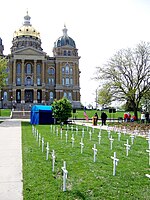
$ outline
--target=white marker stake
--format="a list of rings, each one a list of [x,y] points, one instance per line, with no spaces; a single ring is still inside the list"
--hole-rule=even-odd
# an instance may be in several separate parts
[[[81,149],[81,153],[82,155],[84,145],[83,142],[83,138],[81,138],[81,143],[80,141]]]
[[[127,146],[126,147],[126,156],[128,156],[128,152],[130,149],[130,145],[128,144],[128,140],[127,138],[127,143],[123,145]]]
[[[36,141],[38,142],[39,134],[37,129]]]
[[[71,138],[72,142],[72,148],[74,145],[74,140],[75,142],[74,135],[73,133]]]
[[[56,132],[56,136],[58,136],[58,128],[57,126]]]
[[[53,149],[52,154],[52,170],[54,173],[55,160],[55,153]]]
[[[78,127],[76,127],[76,134],[78,134]]]
[[[112,151],[112,144],[114,140],[112,137],[112,134],[110,138],[109,137],[110,143],[110,148]]]
[[[62,140],[62,127],[60,130],[60,135]]]
[[[119,159],[116,158],[116,152],[114,152],[114,157],[111,156],[111,159],[113,159],[113,176],[117,175],[116,174],[116,167],[118,163]]]
[[[40,148],[41,139],[41,135],[39,133],[39,146]]]
[[[82,128],[82,138],[84,138],[84,128]]]
[[[63,173],[63,191],[66,191],[66,182],[68,171],[66,169],[66,161],[64,161],[64,166],[62,167]]]
[[[68,140],[68,133],[67,130],[65,135],[66,137],[66,144]]]
[[[149,166],[150,164],[150,149],[145,151],[149,153]]]
[[[92,148],[94,152],[94,163],[96,161],[96,157],[97,153],[96,144],[94,144],[94,148]]]
[[[130,136],[131,140],[131,144],[133,145],[134,141],[134,135],[132,135]]]
[[[98,139],[99,144],[100,144],[101,138],[101,132],[99,132]]]
[[[149,145],[148,149],[150,149],[150,134],[146,139],[148,142],[148,147]]]
[[[92,138],[92,132],[90,130],[89,134],[90,136],[90,141]]]
[[[52,133],[52,129],[53,127],[51,123],[50,130]]]
[[[150,178],[150,175],[149,174],[145,174],[146,177]]]
[[[110,138],[111,131],[109,130],[107,131],[108,135],[108,138]]]
[[[49,142],[47,142],[47,144],[46,151],[47,149],[46,154],[46,160],[48,160],[49,150]]]
[[[121,136],[121,132],[116,133],[118,134],[118,141],[120,141]]]
[[[44,138],[42,136],[42,153],[44,150]]]
[[[34,136],[34,126],[32,124],[32,133]]]

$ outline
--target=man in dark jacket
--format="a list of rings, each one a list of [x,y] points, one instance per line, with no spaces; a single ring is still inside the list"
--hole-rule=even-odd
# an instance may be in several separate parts
[[[102,121],[102,125],[106,125],[107,114],[104,112],[102,112],[101,117]]]

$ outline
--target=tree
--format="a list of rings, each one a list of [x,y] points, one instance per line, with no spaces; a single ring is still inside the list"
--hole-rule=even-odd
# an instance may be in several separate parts
[[[104,85],[107,85],[109,83],[112,96],[112,101],[116,100],[121,101],[127,101],[131,103],[133,108],[134,114],[138,118],[137,113],[138,109],[141,99],[144,95],[150,91],[150,43],[146,42],[139,42],[141,43],[137,44],[135,48],[131,49],[130,48],[126,49],[119,50],[114,56],[112,56],[104,66],[98,68],[98,76],[95,78],[99,80],[105,80]]]
[[[103,85],[105,86],[99,90],[98,93],[98,103],[104,107],[109,106],[111,102],[111,97],[112,97],[109,84],[105,84],[107,85]]]
[[[7,60],[4,58],[0,58],[0,89],[2,89],[3,85],[4,87],[6,83],[7,71],[6,73],[7,64]]]
[[[69,117],[70,117],[73,115],[71,114],[72,110],[72,106],[69,100],[65,98],[63,98],[59,100],[54,100],[53,105],[52,103],[53,110],[54,118],[58,119],[61,122],[59,123],[67,121]]]

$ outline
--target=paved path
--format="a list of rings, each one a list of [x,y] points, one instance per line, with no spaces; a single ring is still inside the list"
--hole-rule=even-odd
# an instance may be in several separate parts
[[[11,120],[5,120],[4,122],[0,124],[0,200],[23,200],[23,196],[22,194],[23,190],[22,173],[22,156],[21,135],[21,121]]]

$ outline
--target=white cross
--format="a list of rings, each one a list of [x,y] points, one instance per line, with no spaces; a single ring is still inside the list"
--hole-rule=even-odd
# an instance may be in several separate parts
[[[108,135],[108,138],[110,138],[111,131],[109,130],[107,131]]]
[[[150,149],[150,135],[147,135],[149,136],[145,139],[148,141],[148,147],[149,145],[148,149]]]
[[[54,172],[55,159],[55,153],[53,149],[52,154],[52,171]]]
[[[130,145],[128,144],[128,140],[127,138],[127,143],[123,145],[127,146],[126,147],[126,156],[128,156],[128,152],[130,149]]]
[[[39,134],[37,129],[37,131],[36,139],[37,143],[38,141]]]
[[[114,152],[114,156],[112,157],[111,155],[111,159],[113,159],[113,176],[117,175],[116,174],[116,167],[118,163],[119,159],[116,158],[116,152]]]
[[[87,132],[88,130],[88,125],[87,127]]]
[[[118,134],[118,141],[120,141],[121,136],[121,132],[116,133]]]
[[[65,135],[66,137],[66,144],[68,140],[68,133],[67,130]]]
[[[82,136],[84,139],[84,128],[82,128]]]
[[[94,126],[92,129],[92,133],[94,133]]]
[[[72,148],[74,145],[74,140],[75,142],[74,135],[73,133],[71,138],[72,142]]]
[[[46,151],[47,149],[46,154],[46,160],[48,160],[49,150],[49,142],[47,142],[47,144]]]
[[[149,166],[150,164],[150,149],[145,151],[149,153]]]
[[[133,145],[134,141],[134,137],[136,136],[132,135],[130,136],[131,140],[131,144]]]
[[[36,138],[36,127],[34,130],[34,135]]]
[[[94,152],[94,163],[96,161],[96,157],[97,153],[96,145],[95,143],[93,148],[92,148]]]
[[[42,153],[44,150],[44,138],[42,136]]]
[[[34,126],[32,124],[32,134],[34,134]]]
[[[41,137],[40,133],[39,136],[39,146],[40,148]]]
[[[60,135],[62,140],[62,127],[60,130]]]
[[[92,138],[92,132],[90,130],[89,134],[90,136],[90,141]]]
[[[112,151],[112,144],[114,140],[112,137],[112,134],[110,138],[109,137],[110,143],[110,148]]]
[[[66,161],[64,161],[64,166],[62,167],[63,175],[63,191],[66,191],[66,182],[68,171],[66,169]]]
[[[78,127],[76,127],[76,135],[78,132]]]
[[[50,130],[52,133],[52,129],[53,127],[51,123]]]
[[[80,141],[81,149],[81,154],[83,152],[83,148],[84,144],[83,143],[83,138],[81,138],[81,143]]]
[[[149,174],[145,174],[146,177],[150,178],[150,175]]]
[[[71,126],[71,130],[73,133],[73,126]]]
[[[100,130],[98,137],[99,144],[100,144],[101,138],[101,132]]]
[[[58,136],[58,128],[57,126],[56,132],[56,136]]]

